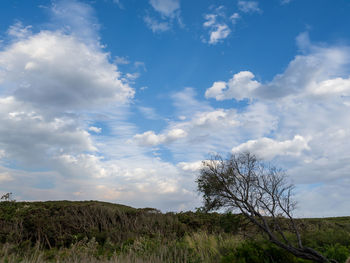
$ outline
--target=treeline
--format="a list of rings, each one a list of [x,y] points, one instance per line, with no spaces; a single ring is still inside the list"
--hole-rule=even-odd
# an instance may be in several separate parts
[[[267,242],[254,226],[250,225],[241,215],[197,212],[170,213],[164,214],[153,208],[137,209],[126,206],[94,201],[79,202],[61,201],[49,202],[0,202],[0,257],[3,262],[124,262],[208,262],[237,263],[308,262],[296,258],[285,251]],[[331,258],[343,263],[350,254],[350,217],[342,218],[316,219],[302,219],[302,235],[305,244],[320,251]]]

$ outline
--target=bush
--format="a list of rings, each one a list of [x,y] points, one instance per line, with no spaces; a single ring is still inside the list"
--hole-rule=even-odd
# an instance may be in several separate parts
[[[327,258],[331,258],[336,260],[340,263],[344,263],[346,260],[350,255],[350,248],[339,244],[340,243],[337,243],[333,245],[328,245],[324,248],[323,252],[324,254]]]
[[[298,259],[294,256],[288,252],[266,241],[245,241],[240,244],[236,249],[236,250],[222,257],[221,263],[286,263],[309,262],[302,260]]]

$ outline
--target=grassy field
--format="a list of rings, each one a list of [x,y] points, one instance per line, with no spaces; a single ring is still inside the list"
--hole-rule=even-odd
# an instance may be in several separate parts
[[[180,262],[197,263],[205,262],[234,263],[267,263],[278,262],[282,263],[307,262],[296,258],[266,241],[262,235],[240,215],[196,212],[170,213],[161,213],[153,208],[137,209],[122,205],[93,201],[78,202],[64,201],[51,201],[49,202],[0,202],[0,262],[150,262],[154,263],[163,262]],[[340,218],[300,219],[299,223],[301,227],[304,244],[321,252],[325,255],[342,263],[350,256],[350,217],[338,217]]]

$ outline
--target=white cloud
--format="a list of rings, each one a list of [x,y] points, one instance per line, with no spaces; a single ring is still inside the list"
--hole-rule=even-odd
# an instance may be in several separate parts
[[[225,24],[218,24],[210,33],[210,38],[209,43],[211,44],[215,44],[219,42],[221,40],[227,38],[231,31],[227,25]]]
[[[327,89],[327,83],[329,84],[334,83],[335,79],[339,80],[345,73],[344,71],[349,60],[350,53],[348,48],[340,47],[332,47],[304,46],[310,51],[304,55],[298,55],[290,62],[286,70],[281,74],[276,75],[271,82],[261,86],[256,92],[255,97],[267,99],[276,99],[285,97],[306,96],[308,92],[310,94],[320,92],[320,88],[323,89]],[[346,85],[346,81],[341,80],[343,88],[343,92],[347,90]]]
[[[234,24],[236,24],[238,19],[242,18],[241,17],[239,13],[233,13],[230,17],[231,22]]]
[[[182,162],[178,163],[178,168],[179,166],[182,170],[186,171],[197,172],[201,169],[203,168],[203,161],[197,161],[195,162]]]
[[[170,28],[169,22],[165,21],[160,22],[157,20],[149,16],[145,16],[144,19],[145,22],[148,27],[155,33],[159,32],[163,32],[169,30]]]
[[[134,67],[137,68],[142,68],[143,70],[143,71],[147,72],[147,69],[145,63],[140,61],[136,61],[135,63],[134,61]]]
[[[325,96],[329,99],[329,96],[350,96],[350,78],[346,79],[344,79],[339,77],[337,78],[325,80],[319,83],[315,84],[315,86],[310,85],[308,88],[311,94],[317,96]]]
[[[180,14],[180,0],[150,0],[149,3],[155,11],[153,16],[148,14],[143,18],[148,28],[149,28],[155,33],[159,33],[164,32],[170,30],[174,23],[174,20],[176,20],[179,26],[183,27],[182,20]]]
[[[80,153],[76,155],[67,154],[63,154],[55,157],[56,162],[56,167],[62,174],[71,175],[75,175],[83,174],[87,177],[100,178],[111,176],[113,173],[118,172],[118,168],[114,166],[105,166],[101,160],[104,158],[91,154],[84,154]]]
[[[31,30],[32,26],[23,26],[22,22],[16,22],[15,24],[10,26],[7,32],[9,36],[14,38],[17,39],[21,39],[26,38],[32,34]]]
[[[205,17],[206,21],[203,24],[204,27],[211,27],[215,25],[216,23],[216,19],[217,15],[215,14],[207,14]]]
[[[127,57],[116,56],[114,61],[116,65],[117,64],[126,65],[130,63],[130,62]]]
[[[257,155],[258,157],[269,160],[273,159],[276,155],[283,155],[300,156],[303,150],[310,150],[307,141],[309,141],[300,135],[296,135],[292,140],[279,141],[269,138],[263,137],[265,138],[260,138],[256,140],[250,140],[244,143],[233,148],[232,151],[234,153],[244,152],[248,151],[253,153]]]
[[[226,125],[233,126],[238,125],[238,121],[235,119],[236,115],[236,112],[234,111],[225,110],[221,109],[217,109],[209,112],[203,112],[195,114],[191,121],[192,124],[196,126],[207,126],[211,125],[215,126],[222,125]]]
[[[51,27],[56,30],[61,31],[65,33],[73,36],[86,44],[97,47],[101,45],[99,42],[99,36],[98,31],[100,26],[95,16],[93,8],[89,4],[81,2],[77,0],[60,0],[58,1],[54,1],[50,9],[51,13],[51,17],[52,23]]]
[[[180,1],[178,0],[150,0],[150,3],[154,9],[160,13],[164,16],[168,17],[172,17],[175,16],[175,12],[180,8]]]
[[[134,90],[120,80],[120,75],[115,65],[108,62],[108,54],[90,47],[79,41],[72,36],[56,32],[43,31],[26,39],[17,41],[0,52],[0,82],[5,90],[14,95],[17,100],[30,103],[39,107],[69,109],[87,108],[92,106],[115,102],[124,103],[134,96]]]
[[[245,13],[252,13],[261,12],[261,9],[259,7],[259,3],[256,1],[240,1],[242,0],[238,1],[238,6],[239,10]]]
[[[254,79],[254,74],[248,71],[243,71],[236,74],[227,82],[222,81],[214,82],[213,86],[208,89],[205,94],[207,98],[214,98],[217,100],[235,99],[240,100],[244,98],[256,99],[273,100],[291,97],[316,97],[345,96],[349,96],[349,78],[344,78],[346,65],[350,56],[350,49],[345,47],[322,47],[311,45],[307,39],[301,40],[298,36],[299,47],[305,49],[306,54],[302,55],[298,55],[290,62],[285,71],[281,74],[277,74],[271,81],[264,84],[260,83]]]
[[[217,152],[225,154],[231,150],[233,145],[237,145],[245,141],[250,138],[258,138],[275,130],[276,128],[276,118],[267,106],[261,103],[253,103],[238,113],[236,109],[226,109],[214,108],[208,105],[206,101],[196,101],[195,94],[192,89],[187,89],[174,95],[175,105],[178,110],[177,115],[182,117],[170,122],[166,130],[173,129],[181,129],[187,132],[186,140],[180,140],[175,143],[166,147],[170,148],[174,156],[178,162],[203,160],[208,153]],[[187,151],[190,145],[192,151]]]
[[[143,134],[136,134],[133,139],[140,145],[143,146],[153,146],[166,143],[170,143],[176,140],[183,138],[187,136],[187,134],[184,130],[180,129],[173,129],[164,134],[160,134],[158,135],[151,131],[144,132]]]
[[[206,98],[214,98],[219,101],[233,98],[237,100],[241,100],[245,98],[251,98],[254,92],[261,84],[255,80],[253,80],[255,76],[251,72],[247,71],[241,71],[233,76],[227,83],[222,81],[218,82],[214,82],[213,86],[206,90],[205,94]]]
[[[144,117],[151,120],[155,120],[160,119],[160,117],[156,112],[154,108],[147,107],[141,106],[138,107],[138,108],[140,112],[144,115]]]
[[[191,116],[192,117],[194,113],[199,112],[207,111],[211,111],[212,109],[208,102],[204,101],[199,101],[195,98],[197,94],[193,88],[185,88],[185,89],[172,95],[172,98],[174,102],[174,105],[179,113],[179,115],[181,115],[185,117],[187,116]]]
[[[75,119],[67,116],[55,117],[51,117],[43,115],[29,106],[17,101],[12,97],[0,98],[0,148],[4,150],[7,158],[16,160],[26,166],[39,166],[46,162],[52,157],[61,152],[76,153],[82,151],[97,151],[88,133],[76,125]]]
[[[91,128],[90,126],[88,130],[93,132],[96,133],[101,133],[102,132],[102,128],[93,126],[91,126]]]
[[[228,37],[231,32],[230,28],[228,26],[224,21],[226,17],[225,18],[225,14],[216,10],[217,14],[208,14],[204,16],[206,20],[203,24],[204,27],[209,29],[209,39],[208,43],[211,44],[215,44]],[[221,20],[223,21],[218,21]]]

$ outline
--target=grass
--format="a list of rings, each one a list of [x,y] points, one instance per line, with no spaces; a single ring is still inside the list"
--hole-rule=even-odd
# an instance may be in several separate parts
[[[137,209],[122,205],[93,201],[78,202],[64,201],[51,201],[49,202],[0,202],[0,262],[126,262],[150,262],[199,263],[203,262],[230,263],[269,263],[278,262],[285,263],[308,262],[299,259],[267,242],[254,226],[248,225],[241,215],[197,212],[167,213],[163,214],[153,208]],[[318,250],[328,256],[334,258],[343,263],[350,254],[350,217],[338,217],[340,218],[302,219],[302,236],[305,244]]]

